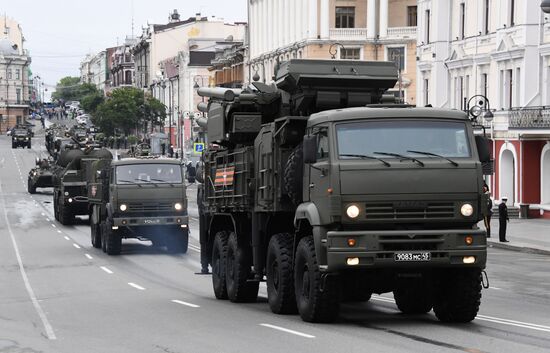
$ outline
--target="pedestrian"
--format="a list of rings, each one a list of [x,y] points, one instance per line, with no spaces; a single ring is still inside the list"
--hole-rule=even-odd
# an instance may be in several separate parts
[[[508,209],[506,203],[508,199],[505,195],[502,199],[500,204],[498,208],[499,210],[499,241],[502,242],[509,242],[506,238],[506,234],[507,224],[509,221],[508,213]]]
[[[493,213],[492,211],[493,203],[490,196],[489,186],[485,183],[483,187],[483,191],[485,195],[486,193],[487,199],[487,208],[486,213],[484,219],[484,224],[486,228],[487,239],[488,238],[490,238],[491,228],[491,218]]]

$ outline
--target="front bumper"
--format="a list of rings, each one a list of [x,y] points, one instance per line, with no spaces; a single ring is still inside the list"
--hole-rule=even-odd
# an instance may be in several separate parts
[[[188,228],[189,221],[187,215],[175,215],[155,217],[154,216],[146,217],[134,217],[130,216],[126,217],[121,215],[116,215],[113,219],[113,226],[127,226],[125,227],[132,226],[140,227],[155,226],[178,226],[176,225],[185,226],[182,228]]]
[[[487,256],[486,234],[484,230],[476,229],[454,229],[449,230],[412,230],[368,231],[329,231],[326,238],[327,262],[327,271],[335,271],[347,269],[390,268],[421,268],[454,267],[468,267],[485,268]],[[395,261],[395,254],[402,253],[425,253],[429,252],[431,257],[429,261]],[[464,264],[463,257],[475,256],[475,261],[470,264]],[[358,258],[360,263],[351,266],[347,264],[348,258]],[[465,240],[468,235],[474,239],[471,245],[466,245]],[[354,247],[348,246],[348,239],[355,239]]]

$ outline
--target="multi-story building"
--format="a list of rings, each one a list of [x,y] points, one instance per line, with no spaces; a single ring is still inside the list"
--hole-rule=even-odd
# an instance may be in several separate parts
[[[396,85],[395,94],[399,96],[398,87],[402,88],[401,93],[403,100],[416,105],[416,38],[417,0],[250,0],[248,9],[250,22],[248,76],[258,75],[263,82],[271,81],[277,63],[294,58],[373,60],[394,60],[401,71],[400,84]]]
[[[115,48],[114,52],[110,56],[109,64],[110,63],[109,67],[111,75],[110,84],[111,88],[132,86],[134,83],[134,73],[135,69],[134,59],[130,48],[138,42],[135,37],[130,36],[125,39],[124,45]]]
[[[4,15],[0,20],[0,64],[0,132],[6,131],[6,129],[20,123],[24,123],[29,114],[30,104],[30,95],[32,88],[29,66],[31,62],[29,54],[24,48],[24,39],[20,25],[14,20]]]
[[[245,75],[244,64],[246,52],[246,48],[243,42],[233,42],[229,43],[224,43],[217,46],[215,57],[211,62],[211,66],[210,69],[214,86],[232,88],[241,88],[245,81]]]
[[[83,83],[92,83],[92,77],[93,77],[90,64],[93,57],[91,54],[87,54],[80,64],[80,82]]]
[[[95,85],[98,90],[105,92],[106,90],[106,85],[109,81],[109,73],[107,69],[107,50],[103,50],[95,54],[88,54],[82,62],[80,67],[81,81],[83,83],[89,83]]]
[[[550,21],[540,10],[540,1],[524,0],[454,0],[445,1],[418,0],[419,31],[417,43],[418,75],[417,96],[419,105],[429,104],[439,107],[466,109],[482,102],[481,109],[492,109],[494,118],[487,120],[481,118],[493,140],[492,147],[495,175],[488,180],[495,200],[507,195],[509,206],[530,205],[530,215],[550,218],[550,107]],[[475,94],[484,96],[469,101]]]

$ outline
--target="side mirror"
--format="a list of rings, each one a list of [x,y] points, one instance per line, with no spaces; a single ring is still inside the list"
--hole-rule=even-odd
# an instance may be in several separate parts
[[[313,135],[314,136],[307,136],[304,138],[303,145],[303,159],[305,164],[312,164],[317,162],[317,136]]]
[[[478,152],[479,158],[481,163],[487,163],[491,161],[491,158],[489,150],[489,140],[485,137],[480,135],[476,135],[475,138],[476,145]]]
[[[35,161],[35,164],[38,166],[40,163],[40,158],[37,157]]]

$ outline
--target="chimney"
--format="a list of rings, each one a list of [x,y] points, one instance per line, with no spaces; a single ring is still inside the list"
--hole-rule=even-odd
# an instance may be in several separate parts
[[[169,21],[170,23],[179,22],[180,20],[180,16],[177,10],[178,9],[174,9],[172,15],[171,13],[169,17]]]

